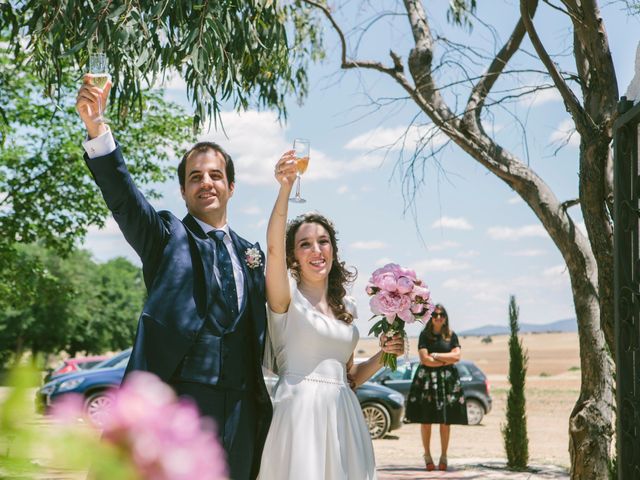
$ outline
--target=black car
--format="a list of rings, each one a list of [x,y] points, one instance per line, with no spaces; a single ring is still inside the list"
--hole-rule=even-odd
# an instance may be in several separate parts
[[[376,383],[366,382],[356,389],[356,394],[363,412],[364,417],[372,439],[382,438],[388,433],[401,427],[403,423],[404,411],[404,397],[396,391],[392,389]],[[267,370],[263,370],[268,391],[272,395],[273,389],[279,378]]]
[[[356,389],[356,393],[366,421],[372,439],[376,439],[384,437],[389,432],[397,429],[402,426],[404,415],[404,398],[396,391],[390,388],[375,383],[367,382]]]
[[[488,380],[485,374],[473,362],[466,360],[461,360],[454,365],[459,375],[464,393],[467,410],[469,425],[475,425],[480,424],[485,414],[491,412],[492,402]],[[415,372],[419,364],[419,360],[415,358],[405,362],[401,357],[398,361],[397,371],[393,372],[387,367],[381,368],[377,373],[373,375],[370,381],[386,386],[402,394],[406,401]]]

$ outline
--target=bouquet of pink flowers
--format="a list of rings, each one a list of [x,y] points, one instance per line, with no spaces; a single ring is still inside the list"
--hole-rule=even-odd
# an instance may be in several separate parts
[[[405,324],[417,321],[425,322],[429,320],[434,309],[429,289],[422,281],[418,279],[414,271],[391,263],[373,272],[366,288],[367,294],[371,296],[370,307],[374,314],[372,319],[382,315],[382,318],[373,325],[369,333],[379,336],[383,333],[390,337],[400,333],[406,340]],[[388,366],[395,372],[397,366],[397,358],[394,354],[383,353],[382,364]]]
[[[217,439],[212,419],[200,418],[196,405],[183,399],[177,400],[172,389],[152,374],[144,372],[133,372],[119,390],[113,392],[113,404],[102,420],[102,441],[128,464],[135,478],[161,480],[220,480],[228,478],[224,451]],[[70,397],[54,406],[54,417],[67,423],[76,421],[83,414],[82,397]],[[110,478],[96,469],[94,478]]]

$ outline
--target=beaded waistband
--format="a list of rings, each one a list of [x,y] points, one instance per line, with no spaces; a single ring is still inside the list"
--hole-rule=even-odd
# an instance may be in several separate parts
[[[329,377],[325,377],[317,374],[308,374],[306,375],[289,372],[282,374],[283,377],[291,377],[303,381],[310,381],[312,382],[328,384],[340,386],[346,386],[345,381],[334,378]]]

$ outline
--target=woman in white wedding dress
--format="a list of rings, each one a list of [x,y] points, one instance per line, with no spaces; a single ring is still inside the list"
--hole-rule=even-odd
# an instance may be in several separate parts
[[[280,189],[269,223],[267,237],[266,293],[269,310],[268,340],[265,355],[265,364],[280,376],[274,392],[274,414],[262,457],[258,480],[368,480],[376,478],[373,447],[358,400],[349,384],[362,384],[379,369],[382,351],[398,354],[404,353],[404,341],[397,337],[381,339],[382,350],[365,362],[353,365],[353,352],[359,337],[358,331],[352,321],[358,316],[353,299],[347,297],[345,287],[356,278],[339,260],[335,229],[330,221],[316,213],[301,215],[287,225],[288,200],[295,179],[296,167],[292,150],[279,160],[275,170]]]

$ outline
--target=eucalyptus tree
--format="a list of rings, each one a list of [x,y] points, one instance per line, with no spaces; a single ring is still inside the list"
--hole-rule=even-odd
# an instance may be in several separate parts
[[[194,105],[194,129],[210,118],[216,120],[223,103],[239,109],[255,106],[273,108],[285,115],[285,97],[293,92],[301,98],[305,95],[307,87],[305,62],[320,55],[314,23],[308,21],[305,10],[296,2],[279,7],[273,0],[216,1],[202,0],[179,1],[165,0],[101,0],[89,2],[81,0],[14,1],[2,0],[0,4],[0,25],[8,25],[10,47],[25,53],[53,95],[67,70],[85,68],[89,52],[102,51],[107,55],[113,80],[112,98],[117,100],[120,113],[139,107],[143,86],[155,84],[169,74],[180,74],[185,81],[188,95]],[[295,25],[293,38],[287,37],[287,21]]]

